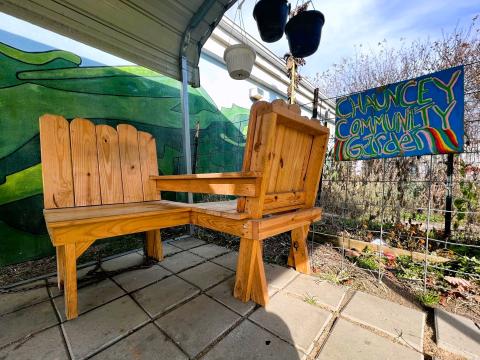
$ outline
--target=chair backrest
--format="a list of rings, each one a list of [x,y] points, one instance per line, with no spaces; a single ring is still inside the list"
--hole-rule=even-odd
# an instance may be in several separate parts
[[[265,214],[282,212],[295,209],[313,207],[317,193],[318,185],[327,147],[329,132],[328,128],[321,125],[319,121],[311,120],[300,115],[300,109],[298,105],[288,105],[282,100],[276,100],[271,103],[265,102],[258,102],[253,105],[251,110],[245,150],[242,171],[257,171],[263,173],[260,195],[258,198],[239,198],[237,208],[239,212],[248,212],[252,217],[259,218]]]
[[[70,122],[61,116],[46,114],[39,119],[44,205],[45,209],[138,202],[160,199],[160,194],[155,188],[155,182],[149,179],[149,175],[158,175],[157,154],[155,140],[151,134],[136,130],[133,126],[124,124],[118,125],[116,129],[107,125],[95,125],[89,120],[77,118]]]

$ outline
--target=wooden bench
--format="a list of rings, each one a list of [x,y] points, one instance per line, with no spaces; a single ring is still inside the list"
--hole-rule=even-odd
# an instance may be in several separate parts
[[[309,225],[321,216],[321,209],[314,207],[318,184],[328,138],[328,130],[317,122],[301,117],[299,107],[287,107],[281,100],[270,103],[260,102],[252,105],[242,172],[229,173],[158,176],[155,139],[148,133],[142,132],[129,125],[118,125],[116,130],[108,125],[95,125],[86,119],[75,119],[69,123],[61,116],[45,115],[40,118],[40,132],[45,214],[46,225],[57,253],[57,270],[59,287],[64,287],[66,316],[68,320],[78,317],[76,259],[98,239],[146,231],[147,256],[162,261],[162,249],[159,229],[178,225],[193,224],[241,237],[234,296],[244,301],[253,300],[263,306],[269,301],[262,258],[262,240],[287,231],[292,231],[292,244],[288,264],[305,273],[310,272],[306,240]],[[235,195],[238,200],[196,204],[189,204],[160,200],[160,191],[172,191]]]

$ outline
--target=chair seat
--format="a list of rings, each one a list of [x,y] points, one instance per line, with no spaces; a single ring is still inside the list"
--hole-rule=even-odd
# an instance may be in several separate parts
[[[164,200],[157,200],[137,203],[117,204],[79,207],[55,209],[45,209],[44,214],[47,225],[50,227],[69,225],[84,224],[107,220],[111,218],[117,219],[126,219],[134,217],[136,218],[144,216],[159,215],[167,215],[172,213],[185,212],[189,212],[190,208],[189,204],[175,202]]]
[[[202,213],[231,219],[240,220],[248,218],[250,216],[245,212],[237,212],[237,200],[233,200],[229,201],[209,202],[203,203],[190,204],[192,210],[199,213]]]

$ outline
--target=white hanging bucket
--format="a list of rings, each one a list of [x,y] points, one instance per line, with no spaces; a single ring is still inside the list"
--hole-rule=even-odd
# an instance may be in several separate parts
[[[224,53],[224,57],[230,77],[237,80],[243,80],[249,77],[252,70],[256,55],[254,50],[250,46],[243,44],[236,44],[230,46],[225,49]]]

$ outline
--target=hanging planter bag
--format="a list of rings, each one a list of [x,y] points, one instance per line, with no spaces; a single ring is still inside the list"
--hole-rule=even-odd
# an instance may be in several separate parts
[[[274,42],[280,39],[283,35],[288,14],[290,10],[290,7],[287,0],[261,0],[254,6],[253,16],[257,23],[258,30],[263,41],[270,43]]]
[[[243,44],[235,44],[237,45],[232,45],[226,48],[224,52],[224,57],[230,77],[237,80],[243,80],[249,77],[253,67],[256,55],[254,50],[250,46]]]
[[[324,15],[320,11],[312,10],[308,10],[300,13],[291,18],[286,25],[285,32],[289,45],[290,51],[293,56],[299,58],[303,58],[312,55],[318,48],[320,41],[322,28],[325,21]]]

